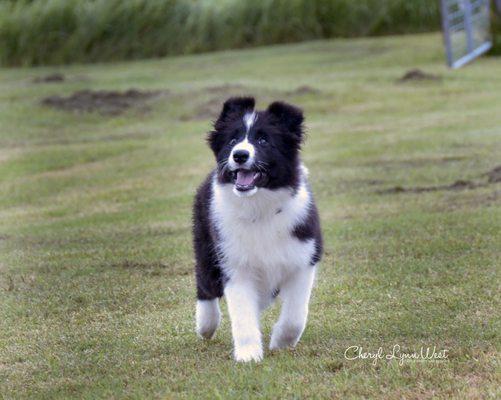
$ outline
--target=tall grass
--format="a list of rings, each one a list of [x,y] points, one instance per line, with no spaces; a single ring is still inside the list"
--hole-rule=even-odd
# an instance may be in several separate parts
[[[4,65],[31,65],[102,61],[141,58],[279,43],[293,42],[318,38],[358,36],[428,31],[440,29],[438,0],[256,0],[250,1],[232,0],[33,0],[29,1],[0,1],[0,63]]]

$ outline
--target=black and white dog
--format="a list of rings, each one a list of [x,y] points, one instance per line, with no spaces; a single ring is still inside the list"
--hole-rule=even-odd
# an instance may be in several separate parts
[[[271,334],[270,349],[296,346],[306,325],[309,300],[316,269],[322,253],[322,240],[318,214],[307,180],[307,170],[301,162],[299,154],[303,136],[303,114],[300,109],[282,102],[274,102],[264,111],[255,111],[255,100],[250,97],[230,98],[225,102],[221,113],[208,137],[208,142],[217,159],[217,167],[198,189],[194,206],[194,244],[196,259],[197,305],[196,310],[196,327],[198,335],[207,339],[212,337],[220,322],[219,298],[225,295],[229,311],[234,345],[234,356],[237,361],[260,361],[264,355],[259,324],[260,314],[278,295],[283,301],[280,317]]]

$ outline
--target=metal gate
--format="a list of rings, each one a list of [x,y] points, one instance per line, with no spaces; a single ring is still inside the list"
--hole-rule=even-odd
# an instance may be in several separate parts
[[[489,0],[441,0],[442,20],[443,29],[446,51],[448,65],[453,68],[458,68],[464,65],[490,49],[492,45],[490,26],[490,7]]]

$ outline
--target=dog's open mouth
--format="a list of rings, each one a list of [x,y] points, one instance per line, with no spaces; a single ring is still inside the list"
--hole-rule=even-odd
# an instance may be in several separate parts
[[[255,188],[257,184],[262,178],[262,174],[261,172],[243,169],[239,169],[233,172],[233,178],[236,190],[240,192],[246,192],[251,190]]]

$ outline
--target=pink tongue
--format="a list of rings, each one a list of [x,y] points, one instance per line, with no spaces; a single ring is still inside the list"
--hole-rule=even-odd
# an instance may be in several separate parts
[[[240,186],[249,186],[253,184],[254,180],[254,172],[245,170],[239,170],[238,169],[237,174],[236,184]]]

